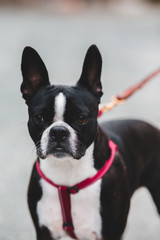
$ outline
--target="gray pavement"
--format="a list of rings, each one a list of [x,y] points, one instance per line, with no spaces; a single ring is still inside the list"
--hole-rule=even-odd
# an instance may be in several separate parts
[[[20,64],[22,50],[27,45],[34,47],[40,54],[46,63],[52,83],[74,84],[79,77],[81,70],[83,58],[88,47],[94,43],[100,48],[103,58],[103,67],[102,78],[104,90],[103,102],[109,101],[112,96],[122,91],[127,87],[139,80],[160,66],[160,7],[151,7],[135,3],[133,6],[130,0],[121,5],[107,5],[101,9],[99,5],[91,9],[83,9],[75,14],[67,12],[63,14],[50,7],[50,9],[44,8],[39,10],[9,9],[0,8],[0,79],[1,83],[0,94],[0,109],[1,113],[0,124],[1,129],[0,148],[1,155],[0,166],[0,240],[27,240],[35,239],[35,235],[33,227],[28,211],[26,200],[27,187],[32,166],[35,159],[35,149],[33,144],[29,137],[26,124],[27,120],[27,107],[21,97],[19,89],[21,81]],[[160,240],[160,219],[156,211],[155,207],[149,194],[145,189],[140,189],[133,197],[127,226],[123,240]],[[123,105],[104,115],[100,121],[109,119],[124,118],[138,118],[146,120],[160,128],[160,113],[159,109],[160,97],[160,77],[157,77],[142,90],[137,93]]]

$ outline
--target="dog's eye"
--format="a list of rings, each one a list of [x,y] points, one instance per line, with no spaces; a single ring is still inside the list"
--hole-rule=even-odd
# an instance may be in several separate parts
[[[83,115],[80,115],[79,119],[78,120],[79,123],[84,124],[88,121],[87,117]]]
[[[35,115],[33,118],[34,122],[38,124],[42,124],[44,122],[44,118],[40,115]]]

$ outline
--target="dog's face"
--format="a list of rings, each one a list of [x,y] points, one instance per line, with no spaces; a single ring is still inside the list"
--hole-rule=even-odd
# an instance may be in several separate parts
[[[23,82],[21,86],[21,91],[28,106],[29,116],[28,126],[30,135],[36,146],[38,156],[44,159],[51,155],[57,158],[62,158],[68,155],[75,159],[79,159],[84,156],[87,148],[93,143],[97,133],[97,123],[98,105],[100,101],[100,97],[102,96],[102,89],[100,80],[102,61],[100,53],[96,46],[92,45],[88,50],[84,62],[82,72],[80,79],[75,86],[71,87],[59,85],[50,85],[46,68],[42,60],[36,51],[29,47],[25,48],[23,53],[21,66],[23,78]]]

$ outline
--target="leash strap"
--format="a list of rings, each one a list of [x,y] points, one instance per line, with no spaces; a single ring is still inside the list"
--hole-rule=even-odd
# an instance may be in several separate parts
[[[79,192],[81,190],[89,186],[94,183],[98,180],[102,178],[108,171],[112,165],[113,162],[115,157],[116,152],[118,149],[117,145],[112,141],[110,139],[109,144],[109,146],[111,150],[111,154],[109,159],[108,159],[103,167],[92,177],[86,179],[75,185],[70,187],[66,186],[63,186],[55,184],[55,183],[45,176],[41,169],[37,158],[36,164],[36,168],[38,173],[40,177],[51,185],[57,188],[58,190],[58,194],[61,207],[61,211],[63,219],[63,228],[64,230],[71,238],[76,239],[77,239],[74,229],[71,212],[71,201],[70,194],[75,194]]]
[[[112,98],[111,102],[107,104],[101,105],[99,109],[98,117],[100,117],[103,113],[113,109],[116,106],[123,103],[138,90],[140,89],[147,83],[159,74],[160,74],[160,69],[158,69],[152,73],[148,76],[138,83],[129,88],[119,95],[116,96]]]

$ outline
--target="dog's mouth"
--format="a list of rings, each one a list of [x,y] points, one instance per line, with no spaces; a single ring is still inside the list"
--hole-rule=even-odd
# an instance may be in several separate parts
[[[46,151],[46,153],[42,153],[44,152],[40,149],[41,148],[37,149],[37,154],[41,159],[45,159],[49,156],[53,156],[57,158],[63,158],[68,156],[72,156],[73,157],[71,152],[70,151],[66,151],[63,147],[57,146],[59,147],[55,147],[54,149],[52,148],[51,150],[51,148]]]
[[[53,150],[48,152],[47,155],[51,155],[57,158],[63,158],[68,156],[72,156],[71,152],[70,151],[66,151],[63,147],[57,147]]]
[[[52,156],[59,159],[67,157],[70,157],[76,160],[78,160],[82,157],[84,156],[85,152],[86,151],[82,151],[78,152],[79,151],[74,152],[72,149],[63,147],[61,146],[55,146],[57,147],[52,148],[54,147],[49,147],[46,152],[47,153],[43,153],[43,152],[39,147],[37,150],[37,154],[41,159],[45,159],[50,156]]]

